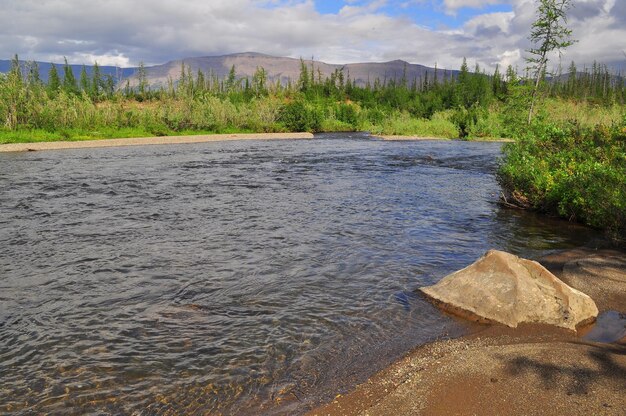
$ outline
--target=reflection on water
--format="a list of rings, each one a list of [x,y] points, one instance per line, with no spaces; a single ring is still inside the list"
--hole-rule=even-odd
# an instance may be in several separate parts
[[[344,390],[420,343],[463,332],[462,326],[432,309],[414,290],[470,263],[490,247],[536,258],[548,250],[580,244],[596,236],[588,230],[500,208],[494,203],[499,191],[493,175],[500,147],[497,143],[432,142],[381,142],[358,136],[325,135],[311,141],[267,141],[208,143],[194,145],[72,150],[0,155],[0,411],[26,415],[33,412],[113,414],[250,413],[300,413],[313,403]]]

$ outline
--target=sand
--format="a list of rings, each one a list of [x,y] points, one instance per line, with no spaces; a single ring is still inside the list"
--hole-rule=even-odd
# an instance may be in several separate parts
[[[0,152],[13,152],[70,149],[85,148],[150,145],[182,144],[218,141],[247,140],[308,139],[313,139],[313,134],[309,133],[257,133],[253,134],[226,134],[204,135],[151,137],[137,138],[110,139],[77,141],[66,141],[23,143],[6,144],[0,145]]]
[[[575,333],[549,326],[525,325],[513,329],[498,325],[474,327],[472,333],[462,338],[432,343],[417,348],[402,359],[372,377],[344,396],[339,395],[332,402],[311,411],[309,415],[546,415],[626,415],[626,338],[612,343],[599,343],[586,341]],[[613,283],[605,288],[603,294],[615,292],[611,303],[602,303],[601,311],[617,306],[620,312],[626,312],[626,303],[614,303],[616,296],[624,293],[625,286],[615,283],[615,276],[626,276],[626,264],[617,262],[618,258],[625,258],[626,253],[613,250],[595,250],[580,249],[549,256],[544,263],[556,275],[567,275],[572,283],[589,275],[589,268],[581,268],[579,272],[573,271],[571,261],[575,259],[581,261],[593,256],[593,264],[596,268],[605,264],[609,267]],[[595,268],[592,277],[600,272]]]

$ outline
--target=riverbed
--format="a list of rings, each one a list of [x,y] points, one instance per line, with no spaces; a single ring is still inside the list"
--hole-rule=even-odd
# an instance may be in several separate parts
[[[348,389],[420,344],[465,333],[464,324],[443,315],[414,292],[417,287],[433,283],[452,271],[465,267],[491,247],[534,259],[558,249],[576,247],[600,236],[584,227],[499,207],[495,172],[503,144],[447,141],[387,142],[361,134],[327,134],[308,140],[221,142],[160,146],[84,149],[0,154],[0,411],[20,414],[47,412],[68,414],[299,413]]]

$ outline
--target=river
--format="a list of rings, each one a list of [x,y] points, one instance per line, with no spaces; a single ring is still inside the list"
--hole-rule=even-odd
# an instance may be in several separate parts
[[[598,236],[586,228],[498,207],[499,188],[494,177],[502,144],[449,141],[385,142],[360,134],[326,134],[311,140],[230,142],[0,154],[0,413],[105,414],[221,414],[298,413],[355,385],[417,345],[465,332],[464,324],[442,315],[414,291],[470,263],[491,247],[535,258],[552,250],[580,245]]]

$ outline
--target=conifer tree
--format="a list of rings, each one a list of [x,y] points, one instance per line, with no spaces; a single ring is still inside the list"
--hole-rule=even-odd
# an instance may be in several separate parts
[[[227,93],[229,93],[234,92],[236,84],[236,72],[235,65],[232,65],[227,78],[225,88]]]
[[[206,89],[206,83],[204,74],[202,70],[198,69],[196,79],[196,89],[201,93],[205,91]]]
[[[76,94],[78,89],[76,79],[74,75],[71,67],[68,63],[67,58],[64,58],[64,67],[63,90],[69,94]]]
[[[300,71],[298,83],[298,87],[301,92],[306,92],[309,90],[310,86],[310,80],[308,67],[306,65],[303,59],[300,59]]]
[[[104,79],[103,86],[103,92],[106,98],[107,97],[112,97],[115,91],[115,81],[112,75],[111,74],[107,74]]]
[[[104,85],[99,65],[98,65],[97,60],[94,64],[92,72],[91,86],[90,95],[92,99],[97,100]]]
[[[464,57],[457,79],[456,89],[457,95],[457,100],[458,104],[465,107],[469,107],[470,103],[470,96],[469,91],[470,85],[470,78],[469,69],[466,58]]]
[[[575,61],[572,61],[569,67],[568,74],[567,87],[567,92],[568,96],[573,97],[575,97],[577,93],[576,91],[577,79],[577,68],[574,62]]]
[[[82,92],[87,93],[89,93],[90,89],[90,81],[88,76],[87,73],[85,65],[82,65],[79,81],[80,88]]]
[[[28,74],[27,79],[29,86],[34,87],[38,87],[41,85],[41,81],[38,63],[34,61],[28,63]]]
[[[267,89],[266,85],[267,81],[267,74],[266,70],[262,67],[258,67],[252,77],[252,87],[256,96],[261,96],[267,94]]]
[[[55,64],[52,63],[48,74],[47,93],[50,98],[54,98],[57,94],[61,86],[60,80],[57,69]]]
[[[138,83],[138,92],[139,96],[142,100],[146,98],[146,94],[148,89],[147,76],[145,66],[142,60],[137,71]],[[184,86],[184,66],[183,68],[182,75],[183,77],[181,82],[182,82]]]

